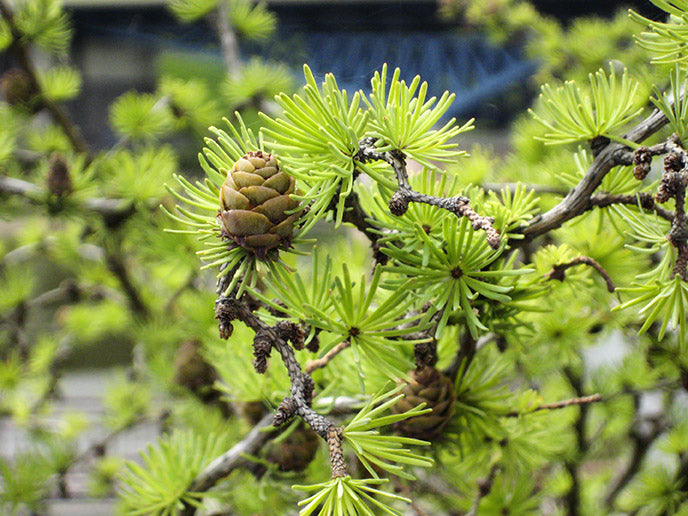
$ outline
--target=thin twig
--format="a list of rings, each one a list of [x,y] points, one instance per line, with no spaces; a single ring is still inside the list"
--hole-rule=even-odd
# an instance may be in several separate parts
[[[491,467],[487,477],[478,481],[478,493],[477,493],[471,508],[466,514],[466,516],[478,516],[478,510],[481,500],[489,494],[493,486],[496,475],[500,468],[499,463],[495,462]]]
[[[198,273],[196,269],[193,269],[190,273],[186,281],[177,288],[170,296],[168,300],[165,304],[164,312],[169,313],[173,309],[174,305],[181,295],[188,289],[193,288],[195,282],[198,277]]]
[[[304,369],[307,374],[310,374],[317,369],[323,368],[337,355],[342,351],[350,347],[350,340],[346,340],[341,342],[335,346],[323,356],[317,359],[310,360],[306,365]]]
[[[280,333],[280,324],[273,327],[269,326],[253,313],[247,304],[234,298],[220,295],[216,302],[216,314],[220,328],[230,328],[233,320],[239,320],[248,326],[255,332],[254,345],[254,354],[256,358],[254,365],[259,372],[265,372],[271,349],[276,349],[280,355],[291,382],[290,395],[284,399],[273,417],[273,424],[278,427],[297,415],[321,437],[329,443],[331,455],[333,476],[346,474],[346,465],[337,460],[333,443],[338,442],[341,448],[341,435],[338,441],[333,433],[335,426],[331,420],[315,411],[311,405],[315,385],[310,376],[302,371],[301,367],[295,356],[294,350],[288,343],[285,336]],[[220,280],[217,291],[225,292],[229,274]]]
[[[395,492],[400,493],[408,499],[412,500],[413,495],[409,486],[403,483],[399,477],[393,476],[391,480],[393,484]],[[428,514],[413,501],[408,505],[410,505],[410,509],[413,510],[416,516],[428,516]]]
[[[574,427],[576,439],[576,450],[572,457],[564,462],[564,467],[567,471],[571,479],[571,485],[564,497],[564,502],[569,516],[579,516],[581,507],[581,488],[579,474],[579,467],[589,447],[586,437],[586,429],[589,405],[581,403],[579,412],[574,422]],[[582,381],[579,375],[574,372],[568,365],[563,371],[575,393],[580,397],[584,397]]]
[[[345,210],[343,214],[342,221],[353,225],[360,231],[370,240],[371,246],[375,246],[380,236],[373,230],[378,229],[368,221],[370,217],[364,210],[360,202],[359,195],[355,192],[351,192],[347,197],[345,201]]]
[[[647,431],[642,431],[640,421],[636,422],[629,431],[629,436],[631,440],[633,448],[629,462],[621,473],[614,481],[610,487],[605,497],[605,503],[610,510],[612,510],[620,493],[635,476],[638,472],[647,454],[650,450],[652,444],[667,428],[667,423],[665,419],[661,418],[651,422],[651,428]]]
[[[248,433],[245,437],[231,448],[208,464],[206,468],[196,477],[189,488],[190,492],[205,492],[215,485],[218,481],[230,474],[234,470],[244,465],[247,461],[246,456],[255,454],[272,436],[274,428],[272,424],[273,420],[272,414],[266,414]],[[194,514],[195,508],[190,512],[182,512],[183,516]]]
[[[644,209],[651,210],[660,217],[668,221],[673,222],[674,214],[670,211],[657,205],[652,194],[647,192],[642,192],[635,194],[618,194],[602,193],[593,195],[590,199],[590,209],[597,207],[607,207],[616,204],[639,206]]]
[[[573,406],[585,405],[597,402],[603,401],[602,396],[598,393],[592,395],[573,398],[556,402],[543,404],[539,405],[533,409],[523,412],[519,412],[515,411],[507,413],[505,417],[517,417],[534,413],[539,411],[548,410],[555,410]]]
[[[500,235],[493,225],[494,219],[490,217],[480,216],[470,205],[470,199],[464,196],[459,196],[447,198],[420,193],[412,189],[409,180],[406,166],[405,155],[399,150],[380,152],[375,148],[375,138],[365,138],[359,142],[359,148],[357,159],[362,162],[371,161],[384,161],[392,167],[395,173],[398,189],[392,196],[389,206],[392,214],[399,216],[403,215],[406,211],[410,202],[422,203],[434,206],[449,211],[459,217],[466,217],[471,223],[475,230],[479,229],[485,231],[487,241],[491,248],[496,249],[500,246]]]
[[[544,276],[549,280],[553,280],[564,281],[565,277],[565,271],[570,268],[579,265],[587,265],[593,268],[602,276],[606,283],[608,292],[615,292],[615,287],[611,278],[605,269],[597,261],[590,257],[586,256],[579,256],[567,262],[553,265],[553,268]]]
[[[192,482],[189,491],[200,493],[207,491],[217,484],[220,480],[226,477],[233,471],[250,463],[245,457],[249,455],[255,455],[259,450],[274,435],[273,414],[267,414],[254,426],[244,438],[227,451],[212,461]],[[359,409],[362,403],[359,399],[342,397],[329,400],[324,400],[328,406],[336,407],[331,413],[347,414]],[[189,505],[182,511],[181,516],[191,516],[195,514],[195,507]]]
[[[589,209],[592,195],[609,171],[618,164],[632,164],[632,152],[625,146],[619,143],[611,142],[604,147],[595,158],[588,170],[581,180],[566,196],[561,202],[545,213],[538,215],[515,231],[522,234],[523,238],[510,241],[511,246],[521,247],[535,238],[561,226],[567,221],[573,219]],[[624,139],[636,142],[641,142],[669,123],[666,117],[660,110],[656,110],[625,135]]]
[[[80,453],[73,456],[69,462],[60,469],[59,473],[62,481],[61,494],[61,498],[74,498],[67,490],[66,476],[74,467],[92,456],[104,456],[107,447],[113,440],[124,432],[129,430],[147,421],[150,418],[140,417],[129,424],[125,426],[112,431],[107,434],[102,438],[92,443]]]
[[[58,303],[74,303],[81,300],[85,297],[96,299],[104,297],[105,293],[100,287],[90,288],[86,288],[79,285],[72,280],[67,279],[61,282],[59,286],[53,289],[44,292],[25,303],[28,309]]]
[[[465,368],[466,371],[476,352],[486,345],[500,337],[494,333],[489,333],[480,337],[476,340],[471,337],[470,333],[467,330],[461,337],[459,347],[452,363],[442,372],[451,379],[455,380],[463,362],[467,361]]]
[[[688,280],[688,217],[685,212],[686,185],[688,184],[688,152],[682,147],[678,138],[674,135],[667,142],[668,153],[664,160],[664,170],[655,199],[660,203],[664,203],[673,198],[675,202],[675,209],[670,231],[666,238],[677,251],[677,256],[673,267],[672,276],[678,274],[684,281]]]
[[[106,251],[106,262],[109,270],[119,281],[122,288],[128,300],[131,310],[137,315],[145,319],[149,318],[152,313],[144,301],[138,289],[130,277],[130,273],[124,263],[123,259],[119,253]]]
[[[524,187],[528,190],[531,190],[538,194],[549,194],[565,196],[569,192],[568,188],[550,185],[545,185],[522,183],[504,182],[506,183],[481,183],[482,188],[488,191],[500,192],[500,191],[505,190],[513,193],[520,187]]]

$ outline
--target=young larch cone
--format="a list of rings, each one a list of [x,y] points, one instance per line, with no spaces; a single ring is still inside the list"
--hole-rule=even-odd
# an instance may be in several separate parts
[[[214,368],[205,360],[200,351],[202,344],[196,340],[189,340],[182,343],[175,354],[174,361],[174,382],[179,385],[187,388],[202,398],[209,396],[212,392],[214,384],[217,378],[217,374]]]
[[[7,103],[12,106],[28,105],[38,93],[30,77],[22,70],[14,68],[5,72],[0,79],[0,92]]]
[[[397,430],[404,436],[426,440],[432,440],[439,436],[453,415],[456,397],[452,380],[433,367],[424,366],[410,372],[411,382],[407,382],[402,391],[405,397],[395,404],[392,409],[393,413],[402,413],[412,409],[422,403],[426,403],[426,408],[431,408],[432,412],[401,421],[396,424]]]
[[[316,433],[310,428],[301,423],[300,426],[290,433],[285,439],[278,443],[272,443],[268,446],[267,457],[268,461],[278,465],[281,471],[288,471],[301,472],[308,466],[315,456],[318,448],[320,439]]]
[[[258,258],[263,259],[268,251],[281,245],[287,247],[293,235],[294,224],[301,214],[301,210],[293,212],[298,206],[298,202],[289,196],[295,189],[295,180],[280,169],[277,159],[272,154],[258,151],[249,153],[237,161],[227,174],[226,179],[220,190],[220,218],[223,236],[233,239],[240,246],[255,253]]]
[[[69,167],[63,156],[59,154],[53,154],[50,159],[48,174],[46,180],[46,186],[51,193],[58,197],[62,197],[67,195],[72,192],[73,188]]]

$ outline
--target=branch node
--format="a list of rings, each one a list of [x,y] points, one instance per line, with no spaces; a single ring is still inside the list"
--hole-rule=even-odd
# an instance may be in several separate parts
[[[593,157],[595,157],[601,153],[607,146],[610,142],[610,138],[600,135],[588,140],[588,143],[592,152]]]
[[[650,150],[647,146],[642,146],[636,150],[633,156],[633,163],[635,166],[633,173],[634,177],[639,181],[644,179],[649,173],[651,168],[652,154]]]
[[[292,321],[285,320],[278,322],[275,326],[275,330],[282,339],[286,341],[290,341],[296,350],[302,350],[304,347],[305,337],[305,333],[302,327],[298,324]]]
[[[408,196],[404,191],[400,189],[395,192],[392,196],[389,202],[388,206],[391,213],[396,216],[401,216],[405,214],[408,209],[409,204],[409,200]]]
[[[284,398],[278,407],[274,415],[273,424],[274,427],[279,427],[291,421],[297,413],[297,404],[292,395]]]
[[[595,269],[604,279],[609,292],[615,292],[615,287],[613,281],[608,273],[597,261],[590,257],[586,256],[579,256],[568,262],[554,265],[550,271],[544,276],[549,280],[554,280],[563,281],[565,278],[565,271],[574,266],[582,264],[587,265]]]
[[[264,374],[267,369],[267,360],[270,356],[272,348],[272,340],[267,332],[263,330],[260,330],[255,333],[253,344],[254,351],[253,353],[255,358],[253,364],[256,370],[260,374]]]

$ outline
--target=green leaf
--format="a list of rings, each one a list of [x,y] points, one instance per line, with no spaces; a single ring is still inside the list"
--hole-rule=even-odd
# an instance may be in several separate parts
[[[530,109],[531,115],[549,131],[537,138],[548,144],[563,144],[592,139],[598,136],[605,136],[636,148],[636,144],[626,141],[615,135],[614,131],[638,116],[642,110],[638,105],[635,97],[639,84],[630,78],[625,69],[620,82],[614,70],[608,75],[601,69],[594,74],[589,74],[589,89],[583,89],[573,81],[568,81],[556,88],[548,84],[542,85],[540,97],[540,114]]]
[[[68,100],[78,95],[81,87],[81,77],[78,71],[73,68],[66,66],[58,66],[39,71],[39,79],[41,90],[46,98],[54,101],[58,101]]]
[[[681,140],[688,136],[688,72],[677,63],[670,72],[670,88],[668,92],[663,95],[655,86],[655,93],[656,97],[651,98],[652,103],[665,114],[672,130]],[[686,42],[688,45],[688,37]]]
[[[683,0],[674,0],[670,2],[665,0],[650,0],[659,8],[671,15],[666,22],[651,20],[631,10],[630,15],[633,20],[648,27],[651,32],[644,32],[636,38],[638,45],[655,54],[652,60],[655,63],[680,63],[685,61],[688,57],[687,49],[688,39],[686,32],[688,25],[688,4]]]
[[[640,334],[644,333],[654,321],[661,317],[662,323],[659,330],[658,339],[662,340],[669,325],[677,332],[680,347],[684,349],[686,341],[686,310],[688,306],[688,284],[677,274],[673,279],[661,281],[657,280],[645,284],[638,282],[628,287],[618,289],[620,293],[629,295],[630,299],[613,309],[618,310],[628,309],[637,305],[643,305],[638,311],[638,315],[645,320],[639,331]]]
[[[376,72],[371,81],[372,93],[364,99],[370,110],[370,135],[379,140],[375,143],[379,151],[400,150],[407,156],[432,169],[438,169],[434,161],[450,161],[466,152],[456,150],[457,144],[450,141],[459,134],[473,129],[473,118],[461,126],[455,125],[455,119],[450,120],[438,129],[434,128],[452,104],[455,95],[445,91],[438,101],[435,97],[427,98],[428,85],[417,76],[408,85],[400,78],[400,68],[395,69],[388,85],[386,63],[380,72]]]
[[[277,23],[277,19],[276,15],[267,9],[267,4],[260,2],[255,4],[250,0],[229,0],[228,16],[232,27],[242,38],[252,41],[265,41],[273,35],[276,29]]]
[[[35,511],[41,510],[43,500],[49,495],[50,487],[49,480],[54,473],[48,456],[44,451],[39,449],[34,452],[21,452],[14,457],[14,461],[10,463],[7,459],[0,457],[0,478],[2,482],[2,488],[0,492],[0,508],[7,508],[11,514],[21,512],[22,507]]]
[[[60,55],[66,54],[69,48],[71,36],[71,30],[67,16],[62,9],[62,3],[58,0],[29,0],[18,4],[18,8],[14,16],[14,20],[20,32],[28,39],[49,52]]]
[[[415,226],[416,239],[424,245],[416,249],[400,248],[394,245],[389,245],[381,250],[392,259],[383,269],[398,276],[385,281],[384,287],[398,292],[403,285],[417,296],[417,304],[431,302],[436,311],[443,311],[436,332],[437,337],[442,334],[451,312],[460,310],[474,336],[486,328],[476,315],[473,308],[479,295],[486,299],[508,302],[511,298],[506,294],[514,287],[498,285],[494,278],[512,274],[518,275],[525,274],[527,270],[506,270],[499,268],[493,271],[488,268],[502,253],[503,245],[497,250],[491,250],[484,238],[478,237],[467,218],[457,219],[454,215],[442,219],[442,239],[431,238],[422,227]]]
[[[295,82],[290,70],[286,65],[280,63],[265,61],[257,57],[254,57],[236,73],[228,76],[222,87],[222,91],[233,109],[242,109],[257,101],[268,100],[283,92],[291,92],[295,87]]]
[[[216,7],[218,0],[170,0],[167,4],[172,13],[181,21],[189,23],[196,20],[206,15]]]
[[[198,505],[204,494],[187,491],[192,481],[208,463],[225,451],[229,444],[226,437],[216,434],[201,436],[187,429],[186,431],[175,431],[171,434],[160,439],[154,444],[149,445],[142,454],[143,465],[129,460],[120,476],[121,484],[120,494],[124,513],[131,516],[151,514],[179,515],[183,504]]]
[[[309,516],[319,509],[318,516],[373,516],[370,506],[376,507],[386,514],[393,516],[402,516],[402,513],[380,501],[379,497],[411,503],[410,499],[370,487],[387,482],[387,480],[375,479],[353,479],[349,476],[330,479],[327,483],[311,485],[294,485],[293,489],[318,492],[299,502],[299,506],[306,506],[299,512],[299,516]]]
[[[134,92],[128,92],[119,97],[112,105],[110,109],[110,120],[114,129],[123,136],[133,140],[154,138],[164,135],[172,126],[172,116],[167,102],[163,99],[159,99],[149,94],[141,94]]]
[[[374,468],[370,466],[371,462],[380,468],[403,478],[414,479],[413,475],[404,471],[400,465],[430,467],[433,463],[432,459],[420,455],[403,446],[408,445],[429,445],[429,442],[400,436],[381,435],[379,429],[403,420],[431,412],[432,409],[423,409],[422,405],[402,413],[396,414],[386,414],[404,395],[396,395],[403,387],[403,385],[390,390],[386,387],[374,396],[370,400],[344,428],[343,435],[351,446],[359,459],[373,477],[377,478],[378,474]]]
[[[350,98],[345,90],[340,90],[333,75],[327,73],[324,83],[318,85],[309,67],[303,66],[306,82],[303,95],[297,94],[290,96],[282,93],[274,98],[284,112],[281,118],[274,118],[261,114],[267,125],[263,131],[271,146],[279,153],[290,174],[296,177],[304,186],[304,193],[298,197],[311,203],[309,212],[305,217],[304,231],[308,229],[330,210],[333,197],[338,194],[335,215],[337,225],[342,221],[345,200],[352,191],[358,143],[365,135],[368,114],[360,108],[360,93],[356,93]],[[389,184],[394,185],[390,178]]]

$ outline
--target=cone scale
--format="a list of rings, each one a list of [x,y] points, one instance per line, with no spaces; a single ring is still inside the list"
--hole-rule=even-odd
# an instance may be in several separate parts
[[[427,440],[433,440],[440,436],[453,415],[456,398],[453,381],[432,366],[424,366],[409,373],[411,381],[406,383],[402,391],[405,396],[391,409],[395,413],[402,413],[412,409],[420,404],[425,403],[427,408],[431,408],[432,412],[401,421],[396,424],[397,431],[404,436]]]
[[[301,210],[295,211],[299,203],[289,196],[295,191],[295,179],[281,171],[276,157],[269,153],[256,151],[249,153],[237,161],[228,173],[219,193],[220,211],[218,215],[223,237],[233,240],[236,244],[252,252],[260,259],[264,259],[269,251],[279,247],[288,248],[294,231],[294,224],[301,214]]]

